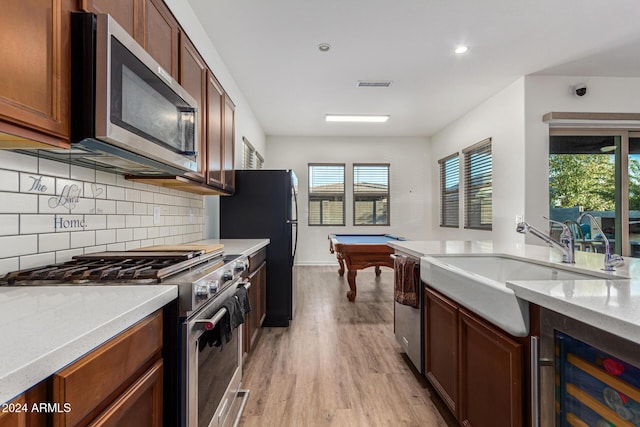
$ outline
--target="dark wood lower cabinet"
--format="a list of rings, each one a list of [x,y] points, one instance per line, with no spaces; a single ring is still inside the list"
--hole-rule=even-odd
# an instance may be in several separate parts
[[[459,312],[460,388],[459,421],[465,426],[484,427],[514,427],[523,425],[523,357],[521,345],[479,319],[473,314],[461,308]]]
[[[427,377],[438,392],[454,415],[458,415],[458,332],[458,307],[454,302],[427,288],[425,292],[425,334],[425,372]]]
[[[527,339],[513,337],[433,289],[425,287],[425,371],[427,377],[461,425],[476,427],[520,427],[528,425],[525,407],[525,346],[522,342]]]
[[[263,249],[249,256],[249,274],[248,279],[251,284],[248,291],[248,295],[251,307],[251,311],[246,317],[243,326],[243,352],[245,356],[251,352],[259,335],[261,326],[266,314],[266,251]]]

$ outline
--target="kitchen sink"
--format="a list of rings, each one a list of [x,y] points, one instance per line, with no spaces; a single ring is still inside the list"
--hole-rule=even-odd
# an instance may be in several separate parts
[[[606,274],[579,272],[556,266],[535,263],[498,255],[434,255],[421,258],[421,279],[430,286],[475,312],[514,336],[527,336],[529,332],[529,314],[528,303],[517,298],[512,290],[506,287],[506,283],[510,281],[541,280],[580,280],[612,278]]]

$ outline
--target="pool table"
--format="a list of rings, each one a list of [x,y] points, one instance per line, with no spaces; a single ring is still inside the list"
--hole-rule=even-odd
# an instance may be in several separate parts
[[[348,300],[354,302],[357,292],[356,283],[357,270],[375,266],[376,277],[381,274],[380,266],[385,266],[391,268],[395,267],[393,261],[390,255],[394,253],[394,249],[386,244],[390,241],[397,241],[406,239],[386,234],[331,234],[328,236],[330,244],[330,253],[335,253],[340,267],[338,271],[340,277],[344,275],[345,267],[345,263],[348,270],[347,278],[350,289],[347,293]]]

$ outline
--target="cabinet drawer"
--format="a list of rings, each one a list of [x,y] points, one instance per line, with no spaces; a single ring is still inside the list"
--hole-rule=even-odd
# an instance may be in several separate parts
[[[96,409],[105,407],[115,396],[113,392],[120,391],[133,380],[132,376],[137,372],[155,356],[159,358],[162,345],[162,311],[159,310],[69,366],[53,375],[53,402],[70,403],[72,410],[68,413],[57,414],[54,418],[54,426],[75,425]]]
[[[257,270],[266,259],[266,249],[264,248],[254,253],[249,256],[249,272],[252,273]]]
[[[163,361],[159,360],[147,371],[95,420],[88,425],[91,427],[153,427],[162,425],[162,395]]]

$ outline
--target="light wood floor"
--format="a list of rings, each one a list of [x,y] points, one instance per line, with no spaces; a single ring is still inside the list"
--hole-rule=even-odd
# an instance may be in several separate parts
[[[243,388],[250,389],[250,396],[242,418],[241,426],[306,426],[434,426],[443,427],[456,425],[449,415],[445,420],[436,408],[443,405],[434,391],[416,371],[411,369],[393,335],[393,271],[383,268],[382,278],[376,278],[373,269],[357,272],[358,296],[353,304],[346,299],[347,286],[346,278],[338,278],[337,267],[298,267],[297,304],[293,322],[289,328],[264,328],[253,353],[245,362],[243,376]]]

